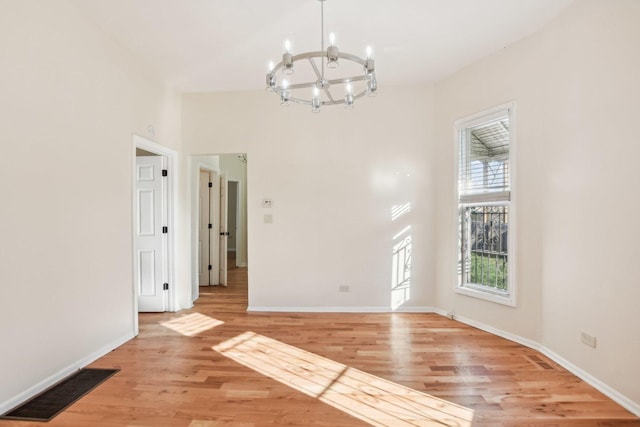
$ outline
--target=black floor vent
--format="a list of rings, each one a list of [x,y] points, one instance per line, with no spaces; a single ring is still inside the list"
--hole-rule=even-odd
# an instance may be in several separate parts
[[[79,371],[26,402],[1,416],[0,419],[26,420],[33,421],[48,421],[60,413],[69,406],[120,370],[116,369],[92,369],[86,368]]]

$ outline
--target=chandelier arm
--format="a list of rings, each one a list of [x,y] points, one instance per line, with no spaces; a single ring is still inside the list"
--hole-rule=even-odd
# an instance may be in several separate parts
[[[303,99],[304,98],[291,97],[289,100],[289,102],[293,102],[294,103],[303,105],[307,105],[311,106],[312,104],[311,100]]]
[[[345,84],[350,82],[366,80],[366,77],[360,76],[350,78],[330,80],[324,90],[330,101],[324,101],[321,103],[330,105],[344,103],[344,100],[335,100],[329,92],[329,86],[337,84]],[[291,90],[317,87],[315,82],[307,82],[305,83],[298,83],[287,87],[287,90]],[[294,102],[302,100],[304,104],[311,105],[311,101],[296,97],[291,97],[289,101]],[[358,99],[366,95],[367,91],[365,90],[353,95],[354,99]],[[281,87],[276,87],[275,90],[279,95],[285,89]]]
[[[313,59],[309,58],[309,63],[310,61],[311,65],[319,80],[319,81],[323,82],[324,80],[324,76],[320,72],[317,67],[317,66],[313,60]],[[332,103],[334,99],[330,93],[328,85],[323,85],[322,89],[323,89],[326,95]],[[321,61],[323,61],[322,58]]]
[[[282,61],[278,62],[280,63],[275,64],[273,68],[270,72],[269,74],[273,75],[275,76],[279,70],[280,70],[284,68],[284,65]]]
[[[322,80],[322,75],[316,64],[314,60],[310,57],[308,59],[310,63],[312,68],[316,75],[319,80]]]
[[[292,56],[292,62],[298,61],[304,59],[319,58],[324,59],[327,54],[325,51],[313,51],[309,52],[305,52]],[[343,52],[339,52],[337,57],[358,63],[363,66],[367,64],[366,60],[359,57],[353,54]],[[281,61],[275,65],[271,73],[275,74],[276,72],[284,68],[284,63]],[[322,77],[322,74],[319,75]]]
[[[367,90],[364,90],[357,94],[352,95],[354,96],[354,100],[359,99],[367,95]]]
[[[301,89],[307,88],[311,88],[316,87],[316,82],[308,82],[304,83],[298,83],[291,85],[288,86],[288,90]]]
[[[319,58],[324,58],[328,55],[326,51],[311,51],[297,54],[292,57],[293,62],[303,59],[318,57]],[[366,67],[366,60],[361,58],[356,55],[340,51],[337,55],[338,57],[358,63]],[[283,67],[282,61],[275,65],[274,70],[278,69]]]
[[[355,76],[339,79],[334,79],[326,82],[326,86],[325,89],[333,85],[351,83],[349,82],[364,81],[369,78],[366,76]],[[291,85],[289,85],[287,89],[289,90],[298,89],[310,88],[317,87],[317,82],[312,82],[298,83]],[[276,91],[281,92],[284,88],[280,87],[276,87]],[[359,96],[355,95],[353,96],[357,98]],[[361,92],[366,94],[366,91]],[[329,96],[330,100],[333,97]]]
[[[342,84],[351,83],[349,82],[363,81],[368,80],[368,77],[363,75],[357,75],[359,76],[341,78],[339,79],[335,79],[327,81],[328,85]]]
[[[308,52],[305,52],[292,56],[292,62],[295,62],[304,59],[319,58],[323,59],[327,55],[326,51],[312,51]],[[338,54],[339,57],[359,63],[364,66],[367,63],[356,55],[340,52]],[[284,64],[282,60],[276,64],[270,74],[275,74],[279,71],[284,68]],[[321,79],[322,74],[318,75]]]
[[[324,89],[324,91],[327,97],[330,101],[331,102],[335,102],[335,101],[331,94],[328,86],[325,86]]]
[[[312,106],[312,101],[307,99],[295,97],[291,97],[288,101],[298,104]],[[345,100],[341,99],[335,100],[328,101],[322,101],[320,105],[334,105],[345,104]],[[354,100],[364,97],[368,92],[365,90],[357,94],[354,94]]]
[[[293,56],[292,59],[294,62],[299,60],[311,58],[320,57],[318,58],[326,57],[326,52],[322,51],[312,51],[308,52],[304,52]]]
[[[356,62],[364,66],[366,66],[366,60],[361,58],[356,55],[348,53],[342,52],[338,52],[338,58],[341,58],[355,62]]]

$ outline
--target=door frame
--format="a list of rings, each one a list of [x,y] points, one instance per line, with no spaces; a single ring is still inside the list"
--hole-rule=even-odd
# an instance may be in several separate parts
[[[236,178],[229,178],[228,176],[227,181],[228,183],[235,182],[236,194],[236,199],[235,214],[236,212],[235,222],[236,228],[235,233],[236,249],[235,247],[236,255],[236,268],[239,267],[237,260],[238,250],[239,243],[242,236],[242,228],[239,223],[240,223],[241,214],[240,213],[241,189],[240,180]],[[227,215],[227,225],[229,222],[229,215]]]
[[[169,285],[166,311],[177,311],[176,299],[175,260],[176,249],[177,211],[174,201],[178,200],[176,193],[178,186],[178,171],[177,152],[169,148],[133,133],[132,147],[131,186],[132,192],[131,221],[131,241],[132,279],[134,333],[137,337],[139,332],[138,311],[138,293],[136,287],[136,279],[133,275],[135,270],[134,263],[136,262],[134,250],[135,244],[135,234],[134,230],[137,212],[136,205],[136,149],[139,148],[152,153],[166,157],[167,161],[168,178],[166,183],[167,187],[167,226],[169,231],[167,235],[167,269]]]
[[[214,232],[212,226],[215,225],[215,218],[212,218],[211,205],[211,195],[213,188],[208,186],[211,183],[215,180],[214,177],[215,172],[204,168],[198,168],[198,180],[197,233],[196,243],[197,266],[197,274],[198,288],[204,285],[203,276],[205,265],[212,265],[211,260],[211,252],[212,248],[211,241]],[[206,192],[208,196],[207,199],[206,211],[207,221],[210,227],[205,229],[202,229],[204,208],[202,194]],[[212,270],[206,270],[206,274],[207,278],[206,282],[207,286],[211,286],[211,274]],[[203,248],[206,244],[207,261],[204,261],[203,252]],[[202,186],[204,183],[202,179],[204,173],[207,178],[207,186]]]
[[[220,267],[218,280],[222,286],[227,287],[228,285],[228,214],[228,176],[224,173],[220,173],[220,180],[219,205],[219,220],[220,224],[219,243],[219,258],[218,260]]]

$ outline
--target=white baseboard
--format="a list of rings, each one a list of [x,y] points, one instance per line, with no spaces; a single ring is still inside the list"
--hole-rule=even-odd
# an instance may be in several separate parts
[[[395,310],[394,310],[389,307],[271,307],[249,306],[246,311],[259,312],[294,312],[315,313],[391,313],[395,312],[412,313],[433,313],[434,309],[431,307],[401,307]]]
[[[236,263],[236,266],[240,268],[248,267],[248,264],[245,262],[241,262],[243,263]]]
[[[453,315],[453,319],[482,330],[525,346],[539,351],[543,352],[543,346],[536,342],[508,332],[462,316],[457,315]],[[438,313],[443,315],[449,318],[448,314]]]
[[[0,415],[14,408],[52,386],[82,368],[86,366],[135,337],[133,333],[129,333],[115,340],[83,358],[73,363],[68,366],[36,384],[7,401],[0,403]]]
[[[271,307],[249,306],[246,311],[259,312],[286,312],[319,313],[380,313],[389,311],[389,308],[371,307]]]
[[[629,398],[575,365],[543,346],[542,345],[540,351],[548,357],[569,371],[607,396],[638,417],[640,417],[640,403],[634,401]]]
[[[435,313],[435,309],[433,307],[423,306],[410,306],[408,307],[400,307],[394,310],[389,309],[388,311],[390,312],[403,313]]]
[[[493,334],[533,349],[540,352],[573,374],[601,392],[626,409],[635,415],[640,417],[640,403],[634,401],[593,376],[539,343],[470,319],[457,315],[453,315],[453,319]],[[449,313],[439,309],[433,311],[449,318]]]

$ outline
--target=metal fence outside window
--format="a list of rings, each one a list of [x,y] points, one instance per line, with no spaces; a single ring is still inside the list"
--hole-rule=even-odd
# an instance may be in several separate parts
[[[465,244],[462,248],[462,259],[464,260],[463,283],[478,285],[500,291],[506,291],[508,286],[508,206],[504,204],[497,205],[467,205],[462,208],[462,219],[461,223]]]

